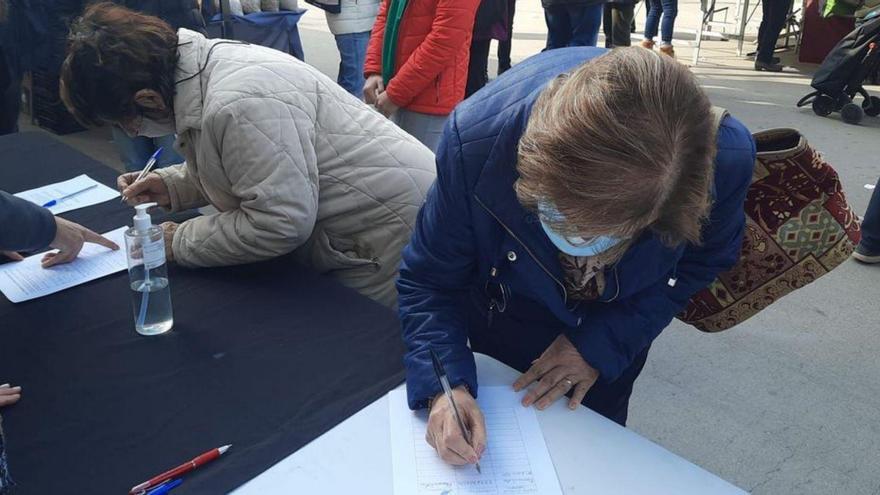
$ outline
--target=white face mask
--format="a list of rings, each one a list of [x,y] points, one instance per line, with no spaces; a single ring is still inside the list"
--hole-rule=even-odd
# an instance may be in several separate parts
[[[176,133],[176,129],[175,122],[173,117],[169,117],[160,121],[154,120],[143,116],[140,126],[136,135],[151,138],[156,138],[174,134]]]

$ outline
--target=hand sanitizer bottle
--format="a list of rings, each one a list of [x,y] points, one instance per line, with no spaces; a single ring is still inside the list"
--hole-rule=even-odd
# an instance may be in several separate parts
[[[126,249],[136,331],[143,335],[157,335],[169,331],[173,325],[173,319],[165,252],[164,233],[161,228],[152,224],[150,216],[147,212],[148,208],[154,207],[157,203],[146,203],[135,206],[137,214],[133,217],[134,225],[125,232]]]

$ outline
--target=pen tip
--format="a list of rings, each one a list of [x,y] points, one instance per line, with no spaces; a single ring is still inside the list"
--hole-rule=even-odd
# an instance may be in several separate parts
[[[221,455],[223,454],[232,447],[232,444],[228,444],[218,448],[219,452]]]
[[[477,472],[480,474],[482,473],[481,468],[479,463],[477,463],[475,464]]]

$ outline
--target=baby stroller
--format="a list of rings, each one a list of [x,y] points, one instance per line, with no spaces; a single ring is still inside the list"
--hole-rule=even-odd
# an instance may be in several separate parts
[[[865,114],[874,117],[880,115],[880,97],[870,95],[863,87],[864,80],[871,74],[875,73],[880,65],[880,17],[868,21],[842,39],[832,50],[821,65],[812,80],[811,85],[816,91],[805,96],[796,104],[799,108],[811,103],[814,113],[821,116],[826,116],[836,111],[840,111],[843,121],[852,124],[858,124]],[[857,93],[863,98],[861,106],[853,102]]]

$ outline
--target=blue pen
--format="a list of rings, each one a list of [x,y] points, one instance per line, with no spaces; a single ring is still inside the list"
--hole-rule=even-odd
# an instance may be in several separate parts
[[[144,178],[151,170],[157,162],[163,151],[163,147],[159,147],[152,155],[148,160],[143,170],[139,174],[135,180],[129,185],[129,187]],[[127,198],[123,195],[120,202],[124,203]]]
[[[47,208],[57,205],[59,203],[79,194],[97,187],[99,184],[94,184],[77,191],[73,192],[62,197],[57,199],[54,199],[42,205],[42,207]]]
[[[147,492],[146,495],[165,495],[178,486],[184,481],[180,478],[175,480],[166,482]]]

